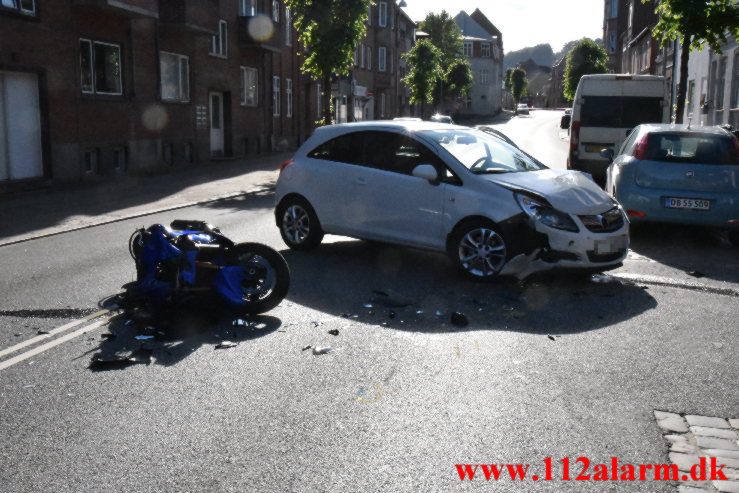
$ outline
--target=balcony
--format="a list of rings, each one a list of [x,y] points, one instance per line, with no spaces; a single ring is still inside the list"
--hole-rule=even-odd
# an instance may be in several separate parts
[[[265,15],[257,15],[253,16],[242,16],[238,17],[238,39],[241,46],[247,48],[252,48],[272,52],[281,52],[282,48],[281,39],[283,34],[279,24],[275,24],[271,18]]]
[[[133,17],[148,17],[155,18],[159,17],[158,0],[73,0],[73,6],[94,7],[99,8]]]
[[[160,19],[161,23],[172,27],[178,27],[208,35],[214,35],[217,33],[219,17],[218,16],[218,0],[160,0]]]

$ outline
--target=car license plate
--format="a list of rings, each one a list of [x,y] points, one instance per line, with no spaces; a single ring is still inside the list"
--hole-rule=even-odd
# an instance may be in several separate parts
[[[710,200],[706,199],[681,198],[673,197],[668,197],[664,199],[666,208],[686,209],[697,210],[710,210]]]
[[[594,244],[594,250],[597,255],[608,254],[617,252],[626,248],[628,241],[626,236],[620,236],[604,240],[596,240]]]

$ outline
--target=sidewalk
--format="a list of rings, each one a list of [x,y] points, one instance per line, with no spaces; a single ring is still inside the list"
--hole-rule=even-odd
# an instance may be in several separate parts
[[[137,176],[125,175],[94,184],[80,184],[58,189],[35,190],[0,197],[0,247],[32,239],[102,224],[114,222],[159,212],[241,195],[275,184],[280,163],[291,157],[292,153],[268,153],[254,158],[197,165],[151,176]]]

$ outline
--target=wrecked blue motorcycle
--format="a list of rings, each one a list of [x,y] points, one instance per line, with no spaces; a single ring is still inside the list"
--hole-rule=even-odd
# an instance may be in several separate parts
[[[241,314],[257,314],[266,312],[277,306],[286,297],[290,283],[290,274],[288,264],[280,253],[265,245],[257,243],[235,243],[222,234],[218,228],[202,221],[176,220],[168,227],[161,224],[155,224],[146,229],[138,229],[130,236],[129,251],[136,264],[137,280],[135,285],[137,293],[155,308],[178,306],[199,303],[210,306],[216,301]]]

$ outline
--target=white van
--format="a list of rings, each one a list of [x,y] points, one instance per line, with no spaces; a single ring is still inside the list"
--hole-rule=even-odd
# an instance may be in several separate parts
[[[592,175],[599,182],[604,180],[609,161],[600,155],[601,150],[606,149],[617,150],[629,132],[636,126],[643,123],[669,123],[669,97],[665,80],[663,76],[618,74],[583,75],[578,85],[573,103],[570,130],[570,148],[566,168],[583,171]]]

